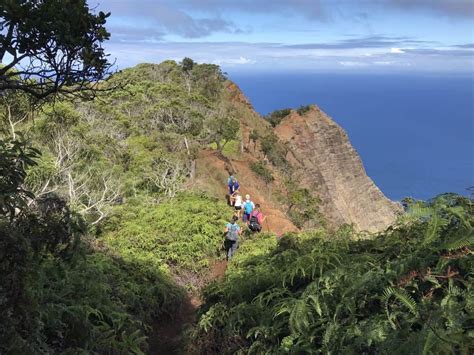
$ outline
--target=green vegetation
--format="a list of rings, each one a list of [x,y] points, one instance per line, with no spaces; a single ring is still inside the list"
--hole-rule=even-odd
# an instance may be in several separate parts
[[[272,112],[264,117],[273,127],[275,127],[287,116],[291,113],[291,109],[289,108],[285,108],[287,109],[276,110]]]
[[[129,262],[138,261],[151,270],[157,270],[178,275],[180,279],[191,281],[208,268],[211,260],[218,258],[223,242],[222,235],[223,227],[231,216],[231,212],[227,207],[224,202],[201,195],[193,195],[181,194],[173,199],[155,206],[141,202],[127,204],[116,208],[103,227],[103,234],[100,239],[106,246]],[[190,289],[192,284],[183,284]]]
[[[317,198],[313,196],[307,188],[300,188],[296,183],[291,180],[287,180],[285,184],[286,192],[285,201],[288,206],[287,214],[295,225],[299,228],[308,227],[308,228],[321,227],[325,227],[325,221],[319,210],[319,205],[321,201]]]
[[[222,227],[231,212],[224,204],[205,196],[182,192],[192,173],[192,163],[201,147],[233,137],[226,124],[233,114],[223,97],[224,77],[217,66],[184,62],[185,68],[169,60],[159,65],[141,65],[114,75],[103,87],[116,87],[125,82],[126,86],[103,94],[94,102],[62,101],[43,105],[41,111],[32,111],[26,95],[13,91],[3,96],[0,105],[1,125],[0,156],[0,233],[5,236],[0,243],[1,272],[0,310],[3,317],[0,327],[0,353],[80,353],[139,353],[146,351],[152,324],[169,322],[183,302],[187,291],[195,291],[212,261],[218,257],[222,242]],[[236,145],[223,143],[222,150]]]
[[[233,212],[221,201],[191,190],[199,151],[210,146],[218,150],[222,159],[240,155],[239,120],[246,110],[235,106],[225,88],[226,77],[217,65],[199,64],[186,57],[181,63],[141,64],[107,78],[109,65],[101,45],[110,36],[104,27],[108,13],[91,14],[85,1],[10,1],[0,3],[0,22],[5,30],[0,36],[0,92],[0,354],[62,353],[67,354],[141,354],[148,350],[154,326],[171,323],[185,302],[204,285],[211,264],[219,257],[222,244],[222,228]],[[305,354],[310,353],[414,353],[469,354],[473,347],[473,200],[447,193],[427,203],[410,200],[410,214],[383,234],[358,239],[351,226],[344,226],[334,233],[326,231],[318,207],[320,201],[294,181],[287,159],[287,149],[265,123],[262,127],[250,125],[249,143],[259,144],[272,169],[260,161],[252,163],[250,168],[268,184],[275,180],[272,172],[280,171],[287,180],[281,188],[288,215],[296,226],[312,231],[286,235],[278,240],[271,234],[247,235],[223,279],[205,287],[204,301],[189,347],[190,352],[207,353]],[[275,111],[266,118],[275,127],[291,110]],[[20,61],[26,65],[21,77],[14,67]],[[98,95],[91,103],[78,99],[78,92],[89,98]],[[63,93],[53,104],[41,100]],[[312,106],[301,106],[296,112],[304,115]]]
[[[474,221],[472,200],[458,196],[444,195],[428,203],[413,205],[411,215],[397,227],[375,238],[363,240],[352,240],[342,237],[346,232],[329,235],[322,231],[297,235],[286,235],[277,241],[271,236],[264,236],[247,241],[236,256],[223,281],[214,283],[205,290],[206,303],[203,307],[193,337],[195,346],[202,352],[237,353],[388,353],[452,353],[467,354],[474,344],[472,336],[473,298],[473,261],[471,249],[474,243],[472,225]]]
[[[308,112],[312,109],[312,105],[308,105],[304,106],[303,105],[301,106],[296,110],[299,115],[303,115]]]
[[[274,178],[270,169],[262,162],[252,162],[250,165],[251,170],[263,179],[267,184],[273,182]]]
[[[104,26],[109,15],[102,12],[95,14],[91,12],[85,0],[66,0],[62,1],[48,0],[32,0],[28,1],[10,0],[0,2],[0,24],[2,31],[0,38],[0,91],[9,90],[24,92],[36,100],[45,99],[52,95],[61,94],[68,96],[80,94],[94,94],[98,88],[100,81],[107,77],[111,65],[107,60],[107,56],[102,47],[103,42],[109,39],[110,35]],[[21,67],[21,78],[14,69],[16,66]]]
[[[286,159],[287,149],[284,144],[280,142],[277,136],[273,132],[269,132],[268,134],[260,138],[261,148],[265,155],[272,164],[277,167],[284,170],[289,170],[289,165]]]

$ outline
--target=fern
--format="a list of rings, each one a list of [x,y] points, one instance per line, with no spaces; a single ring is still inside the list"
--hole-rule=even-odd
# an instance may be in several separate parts
[[[464,233],[466,234],[463,233],[459,236],[457,236],[446,242],[442,247],[444,249],[451,251],[464,248],[474,248],[474,230],[469,230]]]
[[[382,301],[384,302],[387,316],[394,330],[396,327],[395,323],[392,320],[393,318],[390,313],[389,306],[389,302],[391,298],[395,298],[397,300],[407,308],[415,317],[419,317],[418,306],[414,299],[403,289],[395,289],[392,287],[386,287],[383,292]]]

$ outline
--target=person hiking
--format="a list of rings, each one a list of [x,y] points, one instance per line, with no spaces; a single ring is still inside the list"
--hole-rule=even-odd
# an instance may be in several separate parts
[[[235,253],[235,252],[238,247],[238,237],[242,232],[240,226],[237,224],[238,218],[237,216],[233,216],[230,222],[226,224],[225,231],[225,236],[224,245],[226,252],[226,260],[229,261]]]
[[[233,204],[235,199],[236,194],[240,192],[239,191],[240,186],[236,178],[233,178],[232,180],[232,184],[230,187],[229,185],[230,201],[231,206],[235,205]]]
[[[243,204],[243,222],[247,222],[246,223],[250,220],[250,215],[255,208],[255,204],[250,200],[250,196],[248,193],[245,197],[246,199],[244,203]]]
[[[256,232],[260,232],[262,229],[263,222],[264,222],[266,218],[261,211],[260,207],[260,203],[255,205],[255,209],[251,212],[249,221],[248,226],[251,231]]]
[[[227,184],[229,191],[229,195],[232,195],[232,187],[234,178],[232,174],[229,171],[229,176],[227,180]]]
[[[233,196],[234,202],[234,206],[236,213],[238,219],[240,219],[240,216],[242,208],[242,197],[238,191],[237,191],[234,197]]]

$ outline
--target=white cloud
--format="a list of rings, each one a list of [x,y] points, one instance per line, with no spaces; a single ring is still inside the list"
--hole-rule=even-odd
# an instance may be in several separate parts
[[[350,67],[360,67],[367,66],[368,64],[364,62],[354,61],[339,61],[339,64],[343,66]]]
[[[378,65],[392,65],[397,63],[394,61],[374,61],[373,64]]]
[[[225,64],[230,65],[238,65],[255,64],[256,62],[257,61],[241,56],[238,58],[229,58],[217,59],[212,61],[213,64],[221,65]]]
[[[391,48],[390,53],[395,54],[402,54],[406,52],[403,49],[399,48]]]

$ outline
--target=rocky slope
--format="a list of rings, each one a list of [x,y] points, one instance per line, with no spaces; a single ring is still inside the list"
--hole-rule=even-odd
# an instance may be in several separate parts
[[[353,224],[356,229],[374,232],[385,229],[395,221],[397,215],[401,210],[399,205],[386,198],[373,182],[366,174],[359,156],[351,144],[344,130],[316,106],[311,106],[311,109],[302,115],[293,110],[273,131],[289,150],[286,157],[292,170],[292,179],[298,181],[299,185],[310,189],[314,195],[319,197],[322,202],[320,208],[332,227],[337,227],[343,224]],[[271,126],[254,111],[249,101],[235,84],[231,83],[226,87],[230,93],[230,98],[240,110],[242,149],[243,150],[241,160],[251,161],[256,159],[261,160],[265,158],[258,144],[253,144],[249,138],[249,133],[256,130],[263,134],[272,130]],[[279,206],[282,212],[286,211],[286,206]],[[278,181],[278,171],[274,171]]]
[[[296,177],[302,185],[309,188],[322,199],[322,210],[337,226],[344,223],[353,224],[359,230],[378,231],[388,227],[395,219],[400,208],[397,204],[387,199],[374,183],[366,174],[359,156],[351,144],[345,131],[316,106],[312,106],[310,110],[301,116],[294,111],[288,116],[275,128],[275,132],[281,140],[287,143],[289,150],[287,158],[295,170]]]

